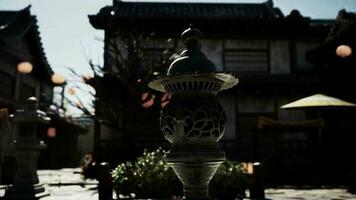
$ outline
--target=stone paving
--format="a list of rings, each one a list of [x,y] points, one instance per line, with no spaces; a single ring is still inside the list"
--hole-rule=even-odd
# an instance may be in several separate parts
[[[45,186],[46,190],[50,195],[46,197],[41,198],[41,200],[98,200],[97,185],[97,180],[84,180],[81,176],[79,167],[74,169],[47,170],[38,170],[38,175],[41,183]],[[5,191],[4,187],[1,187],[0,192],[0,196],[3,196]]]
[[[353,195],[349,193],[344,189],[267,189],[266,188],[265,193],[266,198],[274,200],[356,200],[356,195]]]
[[[43,200],[98,200],[97,185],[97,180],[83,180],[83,179],[80,173],[81,170],[78,168],[76,169],[72,169],[50,170],[39,170],[38,173],[40,182],[46,186],[46,189],[51,195],[40,199]]]
[[[39,178],[41,183],[45,185],[47,191],[51,195],[40,199],[43,200],[98,200],[97,185],[97,181],[93,180],[83,180],[80,174],[80,168],[74,169],[48,170],[39,170],[38,172]],[[356,196],[346,192],[346,190],[342,189],[265,189],[266,199],[275,200],[356,200]],[[3,195],[5,191],[4,187],[0,187],[0,196],[4,196]]]

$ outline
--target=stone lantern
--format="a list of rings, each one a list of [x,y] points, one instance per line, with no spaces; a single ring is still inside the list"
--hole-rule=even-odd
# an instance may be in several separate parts
[[[190,27],[180,35],[186,47],[186,48],[177,59],[173,62],[169,68],[166,76],[158,78],[149,83],[149,87],[159,91],[168,93],[171,97],[170,102],[161,110],[160,124],[164,137],[172,144],[170,152],[165,159],[172,167],[183,184],[185,197],[188,199],[208,199],[208,186],[211,179],[219,166],[225,159],[225,153],[218,149],[217,143],[222,137],[224,133],[227,120],[226,115],[221,105],[216,99],[216,94],[222,90],[231,88],[238,83],[238,79],[229,74],[218,72],[216,66],[200,50],[201,46],[200,41],[202,35],[199,30]]]
[[[27,200],[38,199],[49,194],[45,192],[44,187],[39,182],[37,171],[37,162],[40,151],[47,146],[37,137],[39,125],[49,123],[50,118],[43,112],[38,110],[37,99],[31,96],[26,103],[26,108],[17,110],[11,117],[13,122],[17,125],[18,133],[17,139],[14,142],[16,153],[17,169],[15,173],[14,182],[10,187],[6,189],[5,195],[5,199]]]

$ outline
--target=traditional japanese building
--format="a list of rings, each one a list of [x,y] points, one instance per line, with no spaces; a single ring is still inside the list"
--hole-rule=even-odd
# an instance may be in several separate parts
[[[24,104],[27,99],[32,96],[36,97],[39,101],[39,107],[51,117],[51,124],[40,128],[38,134],[47,144],[47,149],[43,151],[39,161],[39,168],[46,168],[78,167],[80,158],[75,152],[77,147],[77,138],[78,134],[85,133],[85,130],[57,114],[56,110],[50,109],[53,97],[53,88],[55,85],[51,79],[53,72],[47,60],[42,44],[36,17],[30,13],[30,6],[27,7],[18,11],[0,11],[0,115],[0,148],[1,158],[0,169],[1,181],[7,182],[11,182],[11,176],[16,165],[14,155],[15,152],[12,144],[16,136],[16,129],[12,124],[8,116],[16,110],[24,108]]]
[[[30,14],[30,6],[20,11],[0,11],[0,24],[1,22],[0,37],[1,46],[0,49],[0,60],[1,64],[0,71],[0,95],[0,102],[2,106],[6,106],[10,109],[14,109],[23,103],[28,97],[33,96],[40,98],[42,94],[46,94],[47,103],[52,101],[52,90],[53,84],[51,81],[51,76],[53,72],[49,65],[45,56],[39,34],[36,17]],[[33,68],[28,75],[22,75],[17,69],[17,65],[22,62],[30,62]]]
[[[224,137],[220,143],[230,159],[246,162],[261,161],[265,167],[266,180],[270,183],[288,183],[295,184],[302,183],[319,184],[320,176],[316,173],[321,167],[318,134],[324,123],[318,119],[310,121],[316,117],[316,113],[312,112],[282,110],[280,106],[300,98],[316,93],[328,91],[327,85],[320,73],[318,66],[306,59],[307,52],[316,48],[322,44],[327,37],[334,20],[314,20],[301,15],[297,9],[286,15],[269,0],[263,3],[164,3],[126,2],[114,0],[112,6],[107,6],[101,9],[98,14],[89,16],[90,23],[97,29],[105,30],[104,72],[117,72],[117,56],[112,45],[117,41],[125,46],[125,37],[137,34],[150,35],[150,41],[147,45],[142,47],[143,54],[142,63],[146,65],[159,56],[166,50],[179,49],[181,45],[178,35],[191,24],[203,32],[202,50],[221,70],[231,72],[239,78],[238,86],[225,92],[220,99],[227,113],[229,121]],[[149,117],[149,125],[141,124],[142,128],[137,130],[136,143],[140,143],[143,138],[151,138],[145,143],[152,146],[165,145],[164,141],[158,130],[158,114],[154,114]],[[107,155],[117,154],[120,158],[119,137],[112,136],[116,130],[110,132],[102,130],[97,132],[96,138],[97,148],[96,153],[106,159],[103,149],[112,151],[105,151]],[[109,145],[109,141],[116,144],[116,148]],[[98,115],[99,119],[101,107],[97,106]]]
[[[39,34],[36,17],[30,14],[30,6],[20,11],[0,11],[0,107],[2,112],[1,124],[7,124],[0,128],[1,136],[0,152],[1,154],[0,172],[3,176],[2,181],[8,182],[10,178],[5,175],[12,175],[11,170],[14,170],[15,163],[14,156],[14,150],[11,144],[16,137],[14,128],[9,121],[9,115],[17,109],[23,108],[25,102],[29,97],[33,96],[40,100],[40,108],[48,108],[52,101],[53,85],[51,81],[51,76],[53,73],[47,61],[42,45]]]

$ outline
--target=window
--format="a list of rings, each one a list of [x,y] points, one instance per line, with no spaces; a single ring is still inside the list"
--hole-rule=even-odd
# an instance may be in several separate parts
[[[262,73],[268,72],[268,54],[267,50],[227,50],[224,52],[224,56],[225,70],[229,71],[244,72],[264,72]]]

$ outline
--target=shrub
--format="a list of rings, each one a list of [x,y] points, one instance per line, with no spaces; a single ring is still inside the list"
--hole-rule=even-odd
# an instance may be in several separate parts
[[[182,185],[172,169],[165,161],[166,152],[160,148],[153,152],[144,151],[143,156],[139,157],[135,163],[129,162],[120,164],[114,169],[112,174],[113,176],[114,186],[118,197],[122,195],[129,198],[133,197],[140,198],[170,198],[174,196],[182,196]],[[241,167],[238,163],[230,161],[225,161],[218,169],[210,184],[210,195],[215,198],[224,199],[229,199],[243,197],[247,186],[246,178]]]
[[[113,172],[113,176],[114,186],[117,194],[121,194],[125,196],[133,196],[132,193],[134,193],[136,197],[141,198],[147,197],[152,198],[168,198],[174,195],[181,196],[182,190],[182,184],[176,176],[173,171],[164,160],[166,152],[160,148],[153,152],[144,151],[143,156],[139,157],[135,163],[128,162],[120,164],[115,168]]]

